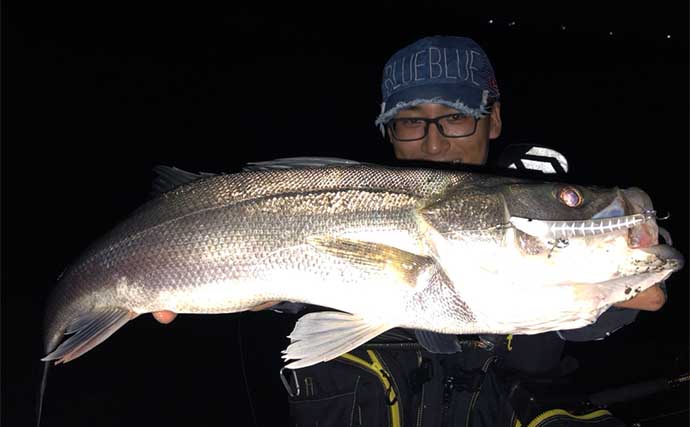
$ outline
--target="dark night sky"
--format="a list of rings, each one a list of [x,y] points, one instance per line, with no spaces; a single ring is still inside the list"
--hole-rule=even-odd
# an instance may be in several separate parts
[[[316,8],[280,7],[145,6],[121,3],[26,5],[24,10],[3,7],[2,282],[2,425],[15,426],[32,424],[42,351],[41,323],[43,306],[59,272],[87,246],[146,199],[154,165],[167,164],[194,171],[224,172],[236,170],[245,162],[289,156],[326,155],[369,161],[390,161],[392,152],[373,125],[380,104],[379,79],[383,64],[395,50],[427,34],[470,35],[484,47],[493,62],[502,95],[504,134],[492,144],[493,156],[509,143],[532,142],[554,147],[570,158],[572,183],[641,187],[650,194],[658,211],[672,215],[663,225],[673,234],[675,246],[688,257],[688,6],[674,0],[630,7],[599,2],[567,2],[544,9],[516,7],[496,9],[439,1],[427,5],[351,7],[327,3]],[[182,316],[166,327],[145,316],[138,318],[85,357],[50,372],[45,414],[46,426],[193,425],[252,425],[237,340],[240,320],[248,386],[260,425],[286,425],[287,399],[278,378],[279,357],[295,319],[267,313],[246,313],[238,315]],[[688,268],[669,280],[669,303],[658,313],[642,313],[636,323],[602,342],[569,345],[567,351],[581,360],[577,383],[590,390],[681,373],[688,370]],[[616,408],[630,421],[688,407],[686,389]],[[687,425],[687,413],[673,422]]]

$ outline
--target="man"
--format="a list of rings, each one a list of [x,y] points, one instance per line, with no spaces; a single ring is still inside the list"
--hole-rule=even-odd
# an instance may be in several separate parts
[[[486,163],[489,151],[489,141],[499,137],[502,129],[498,86],[488,57],[479,45],[471,39],[459,37],[426,37],[400,50],[386,63],[381,84],[383,100],[381,113],[375,122],[392,143],[396,159],[415,160],[482,165]],[[616,306],[643,310],[656,311],[665,303],[665,295],[658,285],[646,290],[634,298]],[[177,314],[167,311],[152,313],[160,323],[171,323]],[[269,308],[274,303],[268,303],[256,309]]]
[[[418,160],[482,165],[486,163],[489,151],[489,141],[500,137],[502,127],[498,85],[489,59],[480,46],[470,39],[459,37],[426,37],[399,51],[385,64],[382,85],[383,104],[381,113],[375,123],[384,130],[392,144],[396,158],[403,160]],[[626,302],[616,305],[620,307],[654,311],[661,308],[665,302],[665,295],[658,284]]]
[[[590,340],[603,338],[634,319],[638,310],[657,310],[665,303],[664,293],[657,285],[603,314],[596,323],[580,330],[555,332],[530,336],[498,336],[460,337],[401,330],[389,332],[356,350],[329,362],[294,371],[283,379],[289,394],[293,425],[408,425],[513,425],[515,407],[507,389],[516,384],[514,379],[563,375],[570,369],[561,359],[564,340]],[[375,122],[391,142],[396,159],[482,165],[486,163],[491,140],[499,137],[502,129],[500,96],[493,69],[484,50],[471,39],[459,37],[429,37],[420,40],[394,54],[384,67],[382,86],[383,101],[380,115]],[[153,315],[159,322],[168,323],[176,316],[170,312],[158,312]],[[272,302],[254,308],[258,310],[274,306]]]
[[[335,360],[295,371],[284,380],[290,397],[292,421],[297,425],[487,425],[514,425],[516,406],[509,389],[516,384],[515,380],[562,375],[573,369],[561,360],[564,339],[573,340],[602,339],[635,319],[638,310],[657,310],[665,303],[664,292],[656,286],[604,313],[595,324],[579,330],[526,336],[482,336],[475,339],[398,330],[385,334],[360,348]],[[491,64],[483,49],[471,39],[459,37],[426,37],[396,52],[385,65],[381,84],[383,99],[380,115],[375,122],[392,144],[396,159],[482,165],[487,162],[490,140],[500,137],[502,126],[499,90]],[[601,415],[600,425],[619,425],[616,420]]]

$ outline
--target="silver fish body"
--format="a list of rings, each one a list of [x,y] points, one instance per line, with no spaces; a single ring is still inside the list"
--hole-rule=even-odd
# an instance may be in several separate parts
[[[333,358],[388,329],[399,326],[449,333],[531,333],[585,326],[612,304],[629,298],[681,268],[683,258],[671,248],[657,244],[654,219],[634,220],[652,209],[651,200],[640,190],[596,189],[442,170],[393,168],[370,165],[349,165],[256,171],[208,177],[165,193],[143,206],[83,254],[62,276],[46,311],[46,360],[70,361],[97,345],[129,320],[143,313],[168,310],[178,313],[226,313],[244,311],[268,301],[295,301],[330,307],[344,313],[306,315],[296,326],[285,359],[297,359],[290,367],[304,366]],[[539,234],[523,224],[533,221],[560,221],[571,227],[580,220],[581,233]],[[654,249],[630,247],[630,234],[650,238]],[[579,205],[571,207],[558,198],[565,190],[569,199],[581,198]],[[351,337],[328,344],[323,339],[337,335]],[[74,334],[61,344],[64,334]]]

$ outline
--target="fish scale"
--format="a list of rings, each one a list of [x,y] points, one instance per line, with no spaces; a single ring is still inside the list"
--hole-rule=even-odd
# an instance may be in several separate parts
[[[332,358],[387,329],[400,326],[444,333],[533,333],[583,326],[591,322],[611,304],[631,297],[629,288],[645,289],[682,267],[682,256],[665,245],[639,249],[629,248],[627,230],[640,225],[624,218],[652,211],[651,200],[640,190],[599,189],[567,186],[569,195],[583,198],[576,208],[566,206],[556,198],[565,184],[540,182],[462,172],[363,165],[349,165],[253,171],[203,178],[165,193],[147,203],[86,250],[62,276],[46,311],[46,360],[68,361],[88,351],[138,314],[166,310],[185,313],[226,313],[246,310],[269,301],[294,301],[328,307],[351,314],[331,317],[337,331],[352,329],[356,334],[332,337],[311,336],[312,324],[328,329],[329,321],[314,315],[300,319],[299,337],[286,353],[305,355],[293,368]],[[601,230],[600,236],[572,237],[569,243],[554,247],[548,237],[510,226],[509,219],[524,219],[535,223],[557,221],[567,228],[617,210],[612,207],[628,206],[627,216],[615,219],[620,226]],[[71,324],[76,334],[60,343]]]
[[[100,245],[107,247],[92,255],[93,261],[83,263],[86,269],[102,260],[106,260],[117,269],[119,264],[127,267],[122,270],[124,276],[132,278],[133,286],[164,289],[167,283],[183,283],[191,289],[202,280],[209,280],[210,266],[197,263],[198,257],[224,250],[232,252],[235,256],[224,261],[224,265],[239,267],[249,262],[243,258],[255,258],[251,249],[263,245],[268,251],[273,250],[265,245],[273,242],[276,247],[280,246],[278,238],[284,239],[287,231],[284,227],[272,227],[281,222],[263,217],[264,223],[246,224],[247,233],[241,233],[246,228],[229,226],[238,214],[234,212],[228,212],[229,206],[225,200],[220,200],[221,207],[210,210],[206,204],[191,203],[191,209],[177,211],[178,220],[157,214],[158,205],[154,204],[154,212],[145,217],[136,213],[130,221],[136,225],[126,224],[120,228],[121,241],[111,238]],[[279,194],[256,203],[247,197],[242,197],[232,205],[241,204],[247,219],[251,221],[252,211],[263,212],[274,210],[282,211],[288,206],[306,206],[302,204],[295,204],[295,198],[302,197],[302,202],[310,200],[302,195],[278,200]],[[367,192],[351,193],[354,203],[349,204],[351,210],[371,209],[371,204],[365,206]],[[221,184],[210,182],[207,188],[191,192],[179,191],[187,195],[226,187],[227,177],[220,177]],[[148,273],[140,279],[140,272],[130,270],[138,263]],[[339,222],[346,223],[348,217],[338,221],[330,218],[322,226],[327,227]],[[268,231],[263,240],[256,241],[255,230]],[[65,277],[66,283],[83,284],[84,280],[68,280],[72,277]],[[174,197],[164,196],[165,201],[174,206],[176,201]],[[382,194],[375,191],[372,195],[375,203],[381,199]],[[415,203],[415,199],[405,195],[407,207]],[[215,267],[219,273],[216,278],[223,278],[224,269]],[[154,227],[144,228],[141,224],[155,223]],[[298,223],[296,233],[303,232],[303,227]],[[299,209],[313,214],[311,208]],[[86,277],[91,273],[83,272],[79,277]],[[298,184],[304,185],[304,179],[298,179]],[[322,186],[329,187],[334,185],[327,182]],[[217,242],[206,243],[213,237]],[[321,176],[316,176],[315,181],[321,181]],[[348,204],[342,204],[347,212]],[[122,232],[134,233],[134,237]],[[199,275],[196,270],[206,272]],[[266,192],[252,192],[262,195]],[[200,228],[200,222],[207,224]],[[223,225],[219,231],[217,224]],[[366,219],[362,225],[367,226]],[[309,188],[315,187],[310,183]]]
[[[112,231],[111,238],[116,241],[123,235],[130,235],[164,222],[182,217],[190,213],[268,196],[274,197],[287,193],[306,193],[315,191],[353,189],[373,190],[378,189],[386,190],[395,189],[396,192],[409,194],[418,197],[429,197],[440,192],[448,186],[474,179],[472,174],[455,174],[443,171],[427,170],[412,170],[403,174],[394,168],[386,168],[366,166],[356,166],[348,168],[259,171],[201,179],[194,187],[184,186],[169,192],[143,206],[132,214],[129,220]]]

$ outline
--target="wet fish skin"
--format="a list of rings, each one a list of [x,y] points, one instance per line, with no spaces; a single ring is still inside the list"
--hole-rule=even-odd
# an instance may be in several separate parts
[[[46,314],[46,360],[66,362],[88,351],[138,314],[163,310],[184,313],[225,313],[243,311],[269,300],[299,301],[333,308],[357,315],[362,338],[381,329],[398,326],[452,333],[511,332],[533,333],[550,328],[587,324],[613,302],[607,290],[566,284],[567,275],[560,273],[573,253],[552,250],[547,241],[506,227],[510,216],[555,220],[588,220],[618,200],[628,214],[651,208],[649,200],[620,191],[575,187],[586,203],[573,210],[554,198],[563,185],[459,172],[352,165],[332,167],[257,171],[206,178],[164,194],[145,205],[88,250],[61,277]],[[617,270],[624,271],[634,253],[636,263],[654,264],[656,255],[627,248],[627,230],[596,237],[572,239],[571,247],[594,259],[606,244],[615,249],[614,265],[586,275],[571,267],[568,274],[602,282],[616,278]],[[490,307],[510,298],[526,301],[543,298],[541,305],[563,300],[539,318],[504,301],[508,311]],[[646,280],[665,277],[680,267],[674,253],[656,267],[659,274]],[[544,269],[543,278],[534,276],[531,267]],[[65,333],[76,332],[59,347]],[[512,317],[524,324],[510,323]],[[307,335],[313,330],[300,328]],[[348,323],[340,316],[335,321]]]
[[[249,294],[238,300],[211,294],[209,300],[186,304],[179,301],[166,303],[165,298],[174,299],[176,294],[183,300],[205,283],[260,272],[260,266],[253,267],[256,247],[261,241],[270,246],[261,248],[266,254],[281,249],[285,242],[299,237],[307,225],[298,224],[291,230],[283,226],[284,214],[280,209],[291,207],[307,215],[302,220],[312,224],[312,228],[337,226],[348,213],[341,214],[339,219],[325,217],[318,225],[307,216],[322,208],[320,203],[331,207],[331,211],[342,208],[354,215],[364,207],[374,216],[385,213],[388,223],[382,226],[392,229],[399,227],[396,216],[405,217],[399,208],[409,208],[424,198],[440,192],[446,187],[474,177],[431,171],[414,171],[403,174],[357,169],[350,171],[334,168],[318,172],[314,169],[249,172],[205,179],[164,194],[139,208],[125,221],[93,245],[66,270],[50,299],[46,314],[46,349],[48,353],[57,346],[72,320],[101,307],[127,307],[133,314],[164,309],[180,312],[200,312],[207,313],[240,311],[267,299],[259,293]],[[396,199],[395,206],[376,204],[361,206],[368,194],[378,202],[388,202],[387,195]],[[351,225],[351,229],[367,222],[366,217]],[[302,194],[314,194],[309,200],[303,200]],[[415,226],[408,214],[408,229]]]

